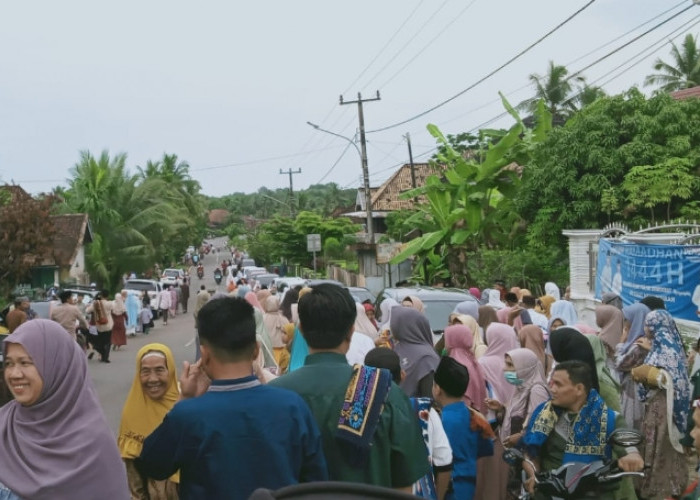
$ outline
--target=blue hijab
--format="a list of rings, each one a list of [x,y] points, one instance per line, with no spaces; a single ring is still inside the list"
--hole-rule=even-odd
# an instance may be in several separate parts
[[[622,308],[623,315],[625,320],[630,323],[627,339],[624,343],[624,353],[640,338],[644,335],[644,322],[646,317],[650,311],[649,307],[641,303],[635,303]]]
[[[686,430],[688,413],[690,408],[690,387],[686,357],[680,333],[672,317],[666,310],[658,309],[647,314],[644,324],[650,331],[652,342],[651,349],[644,360],[645,364],[666,370],[670,375],[674,385],[673,400],[673,421],[681,434],[685,434]],[[645,386],[640,384],[639,389],[640,400],[645,401],[649,392]]]

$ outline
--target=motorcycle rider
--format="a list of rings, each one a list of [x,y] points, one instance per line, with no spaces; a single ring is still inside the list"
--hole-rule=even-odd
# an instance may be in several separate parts
[[[199,263],[197,267],[197,274],[200,279],[203,277],[204,273],[204,266],[201,264],[203,263]]]
[[[617,427],[628,427],[623,416],[608,408],[596,390],[592,388],[592,375],[590,367],[581,361],[573,360],[557,364],[551,376],[550,389],[552,398],[536,408],[531,417],[522,442],[525,446],[525,452],[535,465],[537,470],[532,470],[532,466],[524,461],[523,466],[529,477],[525,485],[528,491],[535,492],[535,499],[547,498],[535,491],[534,473],[542,471],[554,470],[569,462],[582,462],[587,463],[612,457],[613,450],[610,445],[606,444],[609,437]],[[620,457],[617,462],[620,469],[627,472],[640,471],[644,468],[644,460],[636,448],[616,448],[614,453]],[[604,499],[613,497],[611,493],[598,497]]]

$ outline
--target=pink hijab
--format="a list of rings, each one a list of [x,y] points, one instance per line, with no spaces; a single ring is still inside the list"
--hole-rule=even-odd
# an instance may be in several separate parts
[[[509,351],[520,347],[518,339],[513,327],[500,323],[491,323],[486,332],[486,340],[488,347],[486,353],[478,361],[483,368],[486,379],[489,384],[495,393],[494,398],[501,402],[506,407],[514,394],[514,386],[506,381],[504,376],[505,360],[505,354]]]
[[[483,371],[472,352],[473,338],[473,334],[468,326],[461,324],[455,324],[446,328],[444,332],[445,344],[450,357],[454,359],[466,367],[469,373],[469,384],[466,392],[464,396],[465,403],[484,414],[487,410],[485,403],[486,395],[486,383]]]
[[[246,293],[245,298],[245,299],[248,303],[262,312],[264,312],[264,311],[258,299],[256,294],[251,291]]]

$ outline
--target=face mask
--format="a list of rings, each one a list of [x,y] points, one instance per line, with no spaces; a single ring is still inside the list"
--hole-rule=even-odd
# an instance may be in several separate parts
[[[518,386],[518,385],[522,385],[523,381],[523,380],[517,377],[517,373],[514,371],[505,371],[504,374],[505,380],[510,384]]]

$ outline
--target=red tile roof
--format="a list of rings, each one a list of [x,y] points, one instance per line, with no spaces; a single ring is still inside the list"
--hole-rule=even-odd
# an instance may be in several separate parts
[[[700,86],[699,86],[689,88],[680,90],[670,93],[671,97],[677,100],[682,100],[690,98],[700,98]]]

